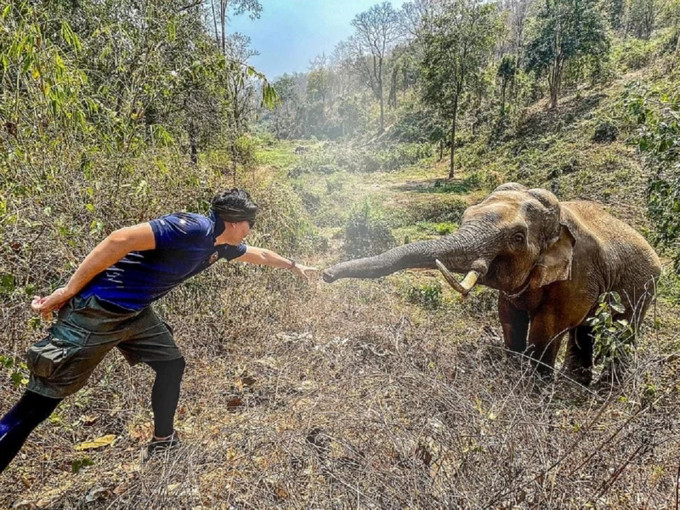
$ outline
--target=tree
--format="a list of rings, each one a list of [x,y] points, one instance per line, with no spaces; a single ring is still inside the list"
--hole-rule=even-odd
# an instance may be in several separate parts
[[[210,4],[213,22],[215,42],[223,55],[227,54],[228,35],[226,29],[227,25],[229,8],[234,8],[234,15],[240,15],[248,11],[251,19],[259,18],[262,10],[259,0],[210,0]]]
[[[502,58],[497,71],[497,75],[501,81],[501,106],[500,115],[502,119],[505,115],[506,93],[507,86],[514,78],[516,70],[516,60],[512,57],[507,55]]]
[[[627,0],[607,0],[604,4],[604,8],[611,28],[615,31],[619,31],[624,25]]]
[[[525,33],[526,22],[533,0],[507,0],[504,7],[509,13],[508,19],[511,38],[510,50],[517,58],[516,67],[521,67],[524,55]]]
[[[423,29],[428,30],[424,27],[424,23],[428,23],[432,19],[441,12],[442,3],[437,0],[411,0],[413,1],[403,3],[399,17],[399,21],[402,33],[406,34],[409,39],[417,39],[423,33]]]
[[[657,13],[659,6],[657,0],[632,0],[629,9],[628,30],[632,30],[637,38],[648,40],[650,37],[655,27]]]
[[[355,30],[355,35],[349,41],[354,53],[356,66],[362,73],[373,92],[380,105],[380,132],[384,131],[384,100],[383,75],[385,59],[393,44],[400,36],[399,16],[388,1],[381,4],[375,5],[365,12],[358,14],[351,23]]]
[[[500,29],[500,20],[496,6],[476,0],[454,0],[446,3],[442,13],[432,20],[432,32],[426,32],[423,36],[425,52],[422,68],[424,80],[422,95],[424,102],[436,108],[444,118],[449,119],[451,130],[450,136],[451,148],[449,178],[453,178],[455,166],[454,160],[456,128],[457,118],[464,94],[475,80],[480,78],[486,63],[490,57]]]
[[[250,37],[236,33],[227,38],[226,55],[227,59],[235,64],[232,72],[228,74],[224,83],[228,105],[225,113],[228,131],[227,135],[234,179],[236,179],[236,172],[238,163],[243,163],[238,143],[240,139],[249,129],[249,122],[254,109],[255,88],[248,72],[247,60],[260,53],[250,47]]]
[[[546,74],[550,91],[550,109],[557,108],[564,68],[567,62],[578,57],[589,55],[597,56],[604,54],[608,51],[609,45],[604,23],[596,0],[546,0],[537,14],[534,34],[528,43],[526,54],[526,68],[538,75]]]
[[[279,98],[279,102],[272,114],[274,125],[274,130],[276,138],[291,138],[297,136],[300,125],[298,121],[298,111],[302,102],[298,81],[295,75],[291,75],[286,73],[272,84]]]

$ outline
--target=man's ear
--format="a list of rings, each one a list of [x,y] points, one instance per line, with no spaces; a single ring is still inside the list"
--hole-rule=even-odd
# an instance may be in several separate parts
[[[530,276],[530,288],[536,288],[550,284],[557,281],[569,280],[571,277],[571,272],[573,253],[573,248],[576,242],[574,237],[566,225],[561,224],[560,232],[559,236],[552,240],[547,247],[541,254]]]

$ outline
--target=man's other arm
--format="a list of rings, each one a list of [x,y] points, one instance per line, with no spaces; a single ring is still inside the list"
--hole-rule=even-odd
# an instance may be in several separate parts
[[[66,286],[56,290],[49,296],[42,298],[35,296],[31,306],[37,312],[41,312],[45,318],[52,311],[58,309],[81,290],[91,280],[98,274],[114,264],[130,252],[150,250],[155,248],[155,236],[149,223],[143,223],[137,225],[120,229],[113,232],[101,242],[86,256],[70,279]]]

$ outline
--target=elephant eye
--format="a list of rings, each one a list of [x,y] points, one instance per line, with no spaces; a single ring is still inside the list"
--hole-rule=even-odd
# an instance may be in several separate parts
[[[524,244],[525,240],[525,234],[521,232],[518,232],[513,235],[513,242],[517,244]]]

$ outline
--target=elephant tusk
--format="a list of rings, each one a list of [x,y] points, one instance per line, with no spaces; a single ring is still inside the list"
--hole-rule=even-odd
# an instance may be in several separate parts
[[[468,273],[461,283],[457,281],[452,273],[436,258],[435,262],[438,268],[441,272],[448,283],[463,296],[466,296],[475,285],[479,277],[479,273],[473,270]]]

